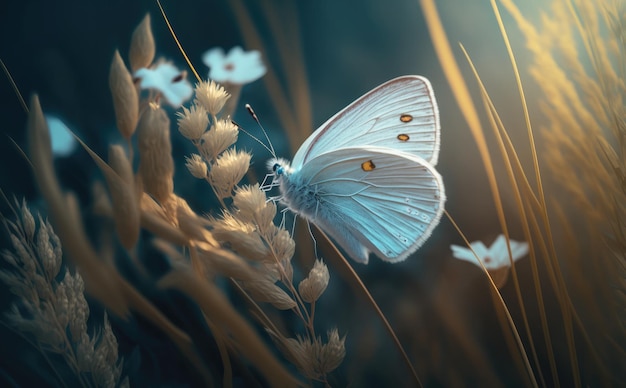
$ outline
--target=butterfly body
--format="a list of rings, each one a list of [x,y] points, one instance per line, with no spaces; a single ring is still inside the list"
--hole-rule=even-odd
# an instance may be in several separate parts
[[[368,93],[331,118],[306,140],[296,154],[292,163],[279,159],[272,159],[268,164],[281,193],[280,202],[296,213],[324,230],[347,254],[358,262],[367,263],[370,252],[389,262],[401,261],[416,250],[428,238],[440,219],[445,199],[442,179],[434,168],[439,151],[439,128],[437,107],[428,81],[419,76],[405,76],[389,81]]]

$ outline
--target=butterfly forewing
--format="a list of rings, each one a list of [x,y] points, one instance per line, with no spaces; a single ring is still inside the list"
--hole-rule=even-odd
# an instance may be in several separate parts
[[[310,160],[296,174],[306,178],[306,185],[315,192],[318,203],[314,214],[308,218],[323,229],[354,259],[361,262],[367,262],[368,252],[372,252],[384,260],[391,262],[401,261],[423,244],[439,221],[442,213],[445,196],[441,177],[428,162],[418,156],[388,148],[387,147],[346,147],[324,153]]]
[[[317,156],[331,150],[352,146],[377,146],[388,147],[419,156],[432,165],[436,164],[440,146],[438,109],[432,88],[428,80],[419,76],[404,76],[389,81],[367,93],[331,118],[306,140],[295,155],[292,166],[298,168]]]

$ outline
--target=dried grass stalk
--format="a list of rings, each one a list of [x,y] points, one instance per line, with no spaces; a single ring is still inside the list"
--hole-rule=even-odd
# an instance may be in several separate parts
[[[144,185],[144,191],[154,197],[159,203],[165,203],[173,192],[173,186],[174,164],[172,156],[172,148],[170,138],[170,120],[166,112],[161,108],[150,105],[143,113],[139,122],[137,135],[138,147],[140,157],[139,172]]]
[[[109,149],[109,161],[110,165],[120,179],[116,179],[107,175],[107,182],[113,203],[113,213],[118,237],[123,246],[127,249],[131,249],[138,240],[140,228],[140,213],[137,195],[135,191],[134,177],[130,163],[123,148],[118,145],[112,145]]]
[[[219,243],[215,240],[210,232],[206,228],[209,224],[208,220],[199,216],[191,209],[186,201],[182,198],[174,195],[174,199],[173,201],[176,206],[176,219],[180,230],[188,236],[192,240],[207,243],[213,247],[218,247]]]
[[[95,297],[118,316],[125,316],[128,312],[128,304],[119,288],[121,279],[115,269],[99,260],[95,251],[88,241],[83,228],[81,219],[75,216],[76,212],[68,212],[68,202],[62,193],[54,172],[53,167],[51,144],[48,126],[40,105],[38,96],[34,95],[31,99],[27,128],[29,141],[29,155],[31,159],[36,180],[41,192],[49,207],[49,213],[57,234],[63,242],[67,255],[78,265],[84,278],[87,291]]]
[[[189,244],[189,238],[182,231],[175,227],[170,223],[167,216],[161,206],[157,203],[147,194],[143,193],[141,200],[141,224],[144,228],[163,239],[174,244],[182,246]]]
[[[90,310],[84,295],[84,281],[78,272],[72,274],[69,269],[62,266],[62,252],[61,241],[56,235],[51,225],[39,215],[37,225],[25,202],[16,207],[20,214],[15,222],[5,220],[4,225],[12,241],[13,251],[2,251],[2,260],[6,265],[0,272],[0,278],[17,298],[11,308],[3,314],[6,323],[28,338],[29,342],[45,355],[62,357],[83,386],[128,386],[128,378],[122,379],[123,360],[119,358],[117,341],[105,312],[103,326],[91,334],[88,325]],[[60,384],[64,385],[62,375],[57,375]]]
[[[299,385],[297,380],[283,367],[255,332],[248,322],[237,313],[222,293],[212,284],[189,272],[174,269],[159,282],[160,287],[178,289],[187,294],[197,302],[209,319],[233,336],[240,352],[250,360],[266,378],[270,386],[283,387],[290,387]]]

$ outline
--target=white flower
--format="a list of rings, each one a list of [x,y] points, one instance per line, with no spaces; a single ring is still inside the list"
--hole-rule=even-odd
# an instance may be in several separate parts
[[[246,52],[240,46],[233,47],[225,56],[223,48],[214,48],[209,50],[202,55],[202,60],[210,69],[208,78],[221,83],[229,83],[241,85],[253,82],[261,77],[266,73],[266,69],[261,59],[260,52],[255,50]]]
[[[469,244],[488,270],[494,270],[506,267],[510,267],[510,261],[505,236],[500,234],[488,249],[482,241],[476,241]],[[480,267],[479,263],[473,252],[468,248],[456,245],[450,245],[455,258],[473,263]],[[528,251],[528,243],[509,240],[513,261],[515,261],[527,255]]]
[[[72,133],[65,123],[60,119],[51,115],[45,115],[50,132],[52,151],[54,156],[63,157],[69,156],[76,148],[77,142]]]
[[[146,68],[138,69],[134,74],[134,78],[140,80],[140,87],[143,89],[155,89],[162,95],[169,104],[176,108],[180,107],[182,103],[189,99],[192,95],[193,89],[190,83],[186,79],[186,73],[179,70],[173,65],[169,63],[160,63],[154,69]]]

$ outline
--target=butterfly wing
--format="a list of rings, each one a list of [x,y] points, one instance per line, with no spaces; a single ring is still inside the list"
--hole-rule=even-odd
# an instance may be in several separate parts
[[[419,156],[432,165],[436,165],[440,146],[440,127],[438,109],[432,88],[428,79],[418,76],[403,76],[391,80],[375,88],[358,99],[328,120],[309,137],[300,148],[293,159],[292,166],[298,168],[320,154],[339,148],[353,146],[375,146],[388,147]]]
[[[300,182],[301,192],[314,193],[315,200],[301,196],[290,198],[292,208],[328,233],[352,258],[360,262],[367,263],[370,251],[389,263],[402,261],[424,243],[438,223],[442,214],[445,197],[442,179],[433,167],[420,157],[388,148],[370,146],[366,147],[347,147],[324,153],[308,161],[301,170],[295,171],[289,179]]]

